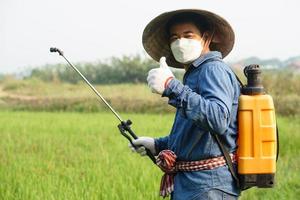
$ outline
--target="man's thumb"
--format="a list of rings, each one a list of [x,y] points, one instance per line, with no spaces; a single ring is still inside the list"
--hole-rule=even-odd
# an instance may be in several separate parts
[[[166,62],[166,58],[165,57],[161,57],[160,60],[160,68],[167,68],[168,66]]]

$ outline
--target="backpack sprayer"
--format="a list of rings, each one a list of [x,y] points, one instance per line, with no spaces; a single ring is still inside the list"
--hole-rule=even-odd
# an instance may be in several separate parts
[[[217,142],[224,156],[230,171],[240,189],[243,190],[256,186],[259,188],[269,188],[274,187],[275,182],[276,164],[279,152],[278,129],[276,121],[274,105],[272,97],[270,95],[266,94],[262,85],[261,72],[259,65],[250,65],[244,68],[244,73],[247,79],[247,85],[244,85],[236,75],[236,77],[241,86],[241,94],[239,98],[238,115],[238,146],[237,150],[238,160],[238,168],[237,173],[234,169],[233,164],[228,151],[219,137],[217,133],[213,133],[213,136]]]
[[[256,186],[259,188],[269,188],[274,187],[275,180],[276,164],[279,152],[279,145],[278,130],[276,122],[275,112],[273,100],[271,96],[265,93],[262,84],[261,71],[258,65],[250,65],[244,68],[244,73],[247,79],[247,85],[243,85],[237,75],[235,75],[241,86],[241,94],[239,98],[238,115],[238,145],[237,152],[238,160],[237,173],[235,170],[227,148],[225,147],[224,143],[217,133],[211,132],[225,158],[226,162],[231,173],[239,188],[243,190]]]
[[[69,60],[65,57],[63,51],[62,51],[59,49],[54,47],[50,47],[50,52],[58,52],[60,56],[62,56],[67,62],[81,77],[95,93],[102,101],[111,111],[117,118],[121,123],[118,126],[118,128],[120,132],[131,144],[135,149],[136,147],[132,142],[132,138],[135,139],[139,138],[137,136],[132,130],[130,126],[132,123],[132,121],[128,119],[127,121],[124,121],[118,114],[109,104],[103,97],[95,88],[85,77]],[[156,160],[154,156],[150,151],[149,149],[146,149],[147,155],[153,162],[155,164],[156,164]]]
[[[279,149],[278,132],[278,128],[276,122],[275,112],[273,100],[271,96],[265,93],[262,83],[261,75],[261,71],[258,65],[250,65],[244,68],[244,73],[247,78],[247,86],[242,87],[241,94],[239,101],[238,120],[239,124],[238,131],[238,170],[240,185],[242,189],[245,189],[254,186],[265,188],[273,187],[274,183],[276,168],[276,162],[278,158]]]

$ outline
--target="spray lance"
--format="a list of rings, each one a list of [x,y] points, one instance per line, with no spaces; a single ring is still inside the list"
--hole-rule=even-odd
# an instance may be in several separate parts
[[[85,77],[69,60],[65,57],[63,51],[62,51],[59,49],[54,47],[50,47],[50,52],[58,52],[60,56],[62,56],[67,62],[81,77],[94,92],[101,100],[110,110],[117,118],[120,122],[120,123],[118,126],[118,128],[120,132],[131,144],[135,149],[136,147],[132,142],[132,138],[134,139],[138,139],[138,136],[132,131],[131,127],[132,121],[128,119],[127,121],[124,121],[120,116],[110,105],[104,98],[95,88]],[[156,164],[156,160],[154,156],[149,149],[146,149],[147,155],[153,162],[155,164]]]

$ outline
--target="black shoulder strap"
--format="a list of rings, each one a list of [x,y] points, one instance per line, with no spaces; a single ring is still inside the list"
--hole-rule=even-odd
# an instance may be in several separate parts
[[[233,72],[240,85],[241,89],[242,87],[243,89],[244,85],[242,82],[233,70],[231,69]]]
[[[240,185],[238,175],[236,171],[234,169],[232,161],[230,156],[228,150],[226,150],[226,148],[222,143],[219,137],[216,133],[212,132],[211,133],[211,134],[215,140],[216,140],[218,145],[221,150],[221,151],[224,156],[229,169],[239,188]]]

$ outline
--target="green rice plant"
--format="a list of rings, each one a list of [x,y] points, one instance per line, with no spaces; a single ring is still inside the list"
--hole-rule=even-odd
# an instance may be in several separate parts
[[[118,122],[111,113],[37,112],[21,112],[1,111],[0,116],[0,199],[7,200],[30,200],[41,199],[45,200],[86,199],[99,199],[103,200],[132,199],[136,200],[143,199],[152,200],[161,199],[158,195],[159,185],[162,172],[146,157],[141,157],[129,150],[127,140],[120,135],[116,126]],[[299,157],[300,151],[300,118],[279,117],[280,137],[280,156],[277,169],[277,183],[275,189],[260,189],[254,188],[243,192],[241,200],[252,199],[297,199],[300,194],[299,186],[300,175],[299,171],[300,161]],[[134,114],[120,113],[124,119],[130,118],[133,122],[132,129],[140,136],[144,135],[157,137],[167,135],[171,128],[175,113],[167,114]]]

